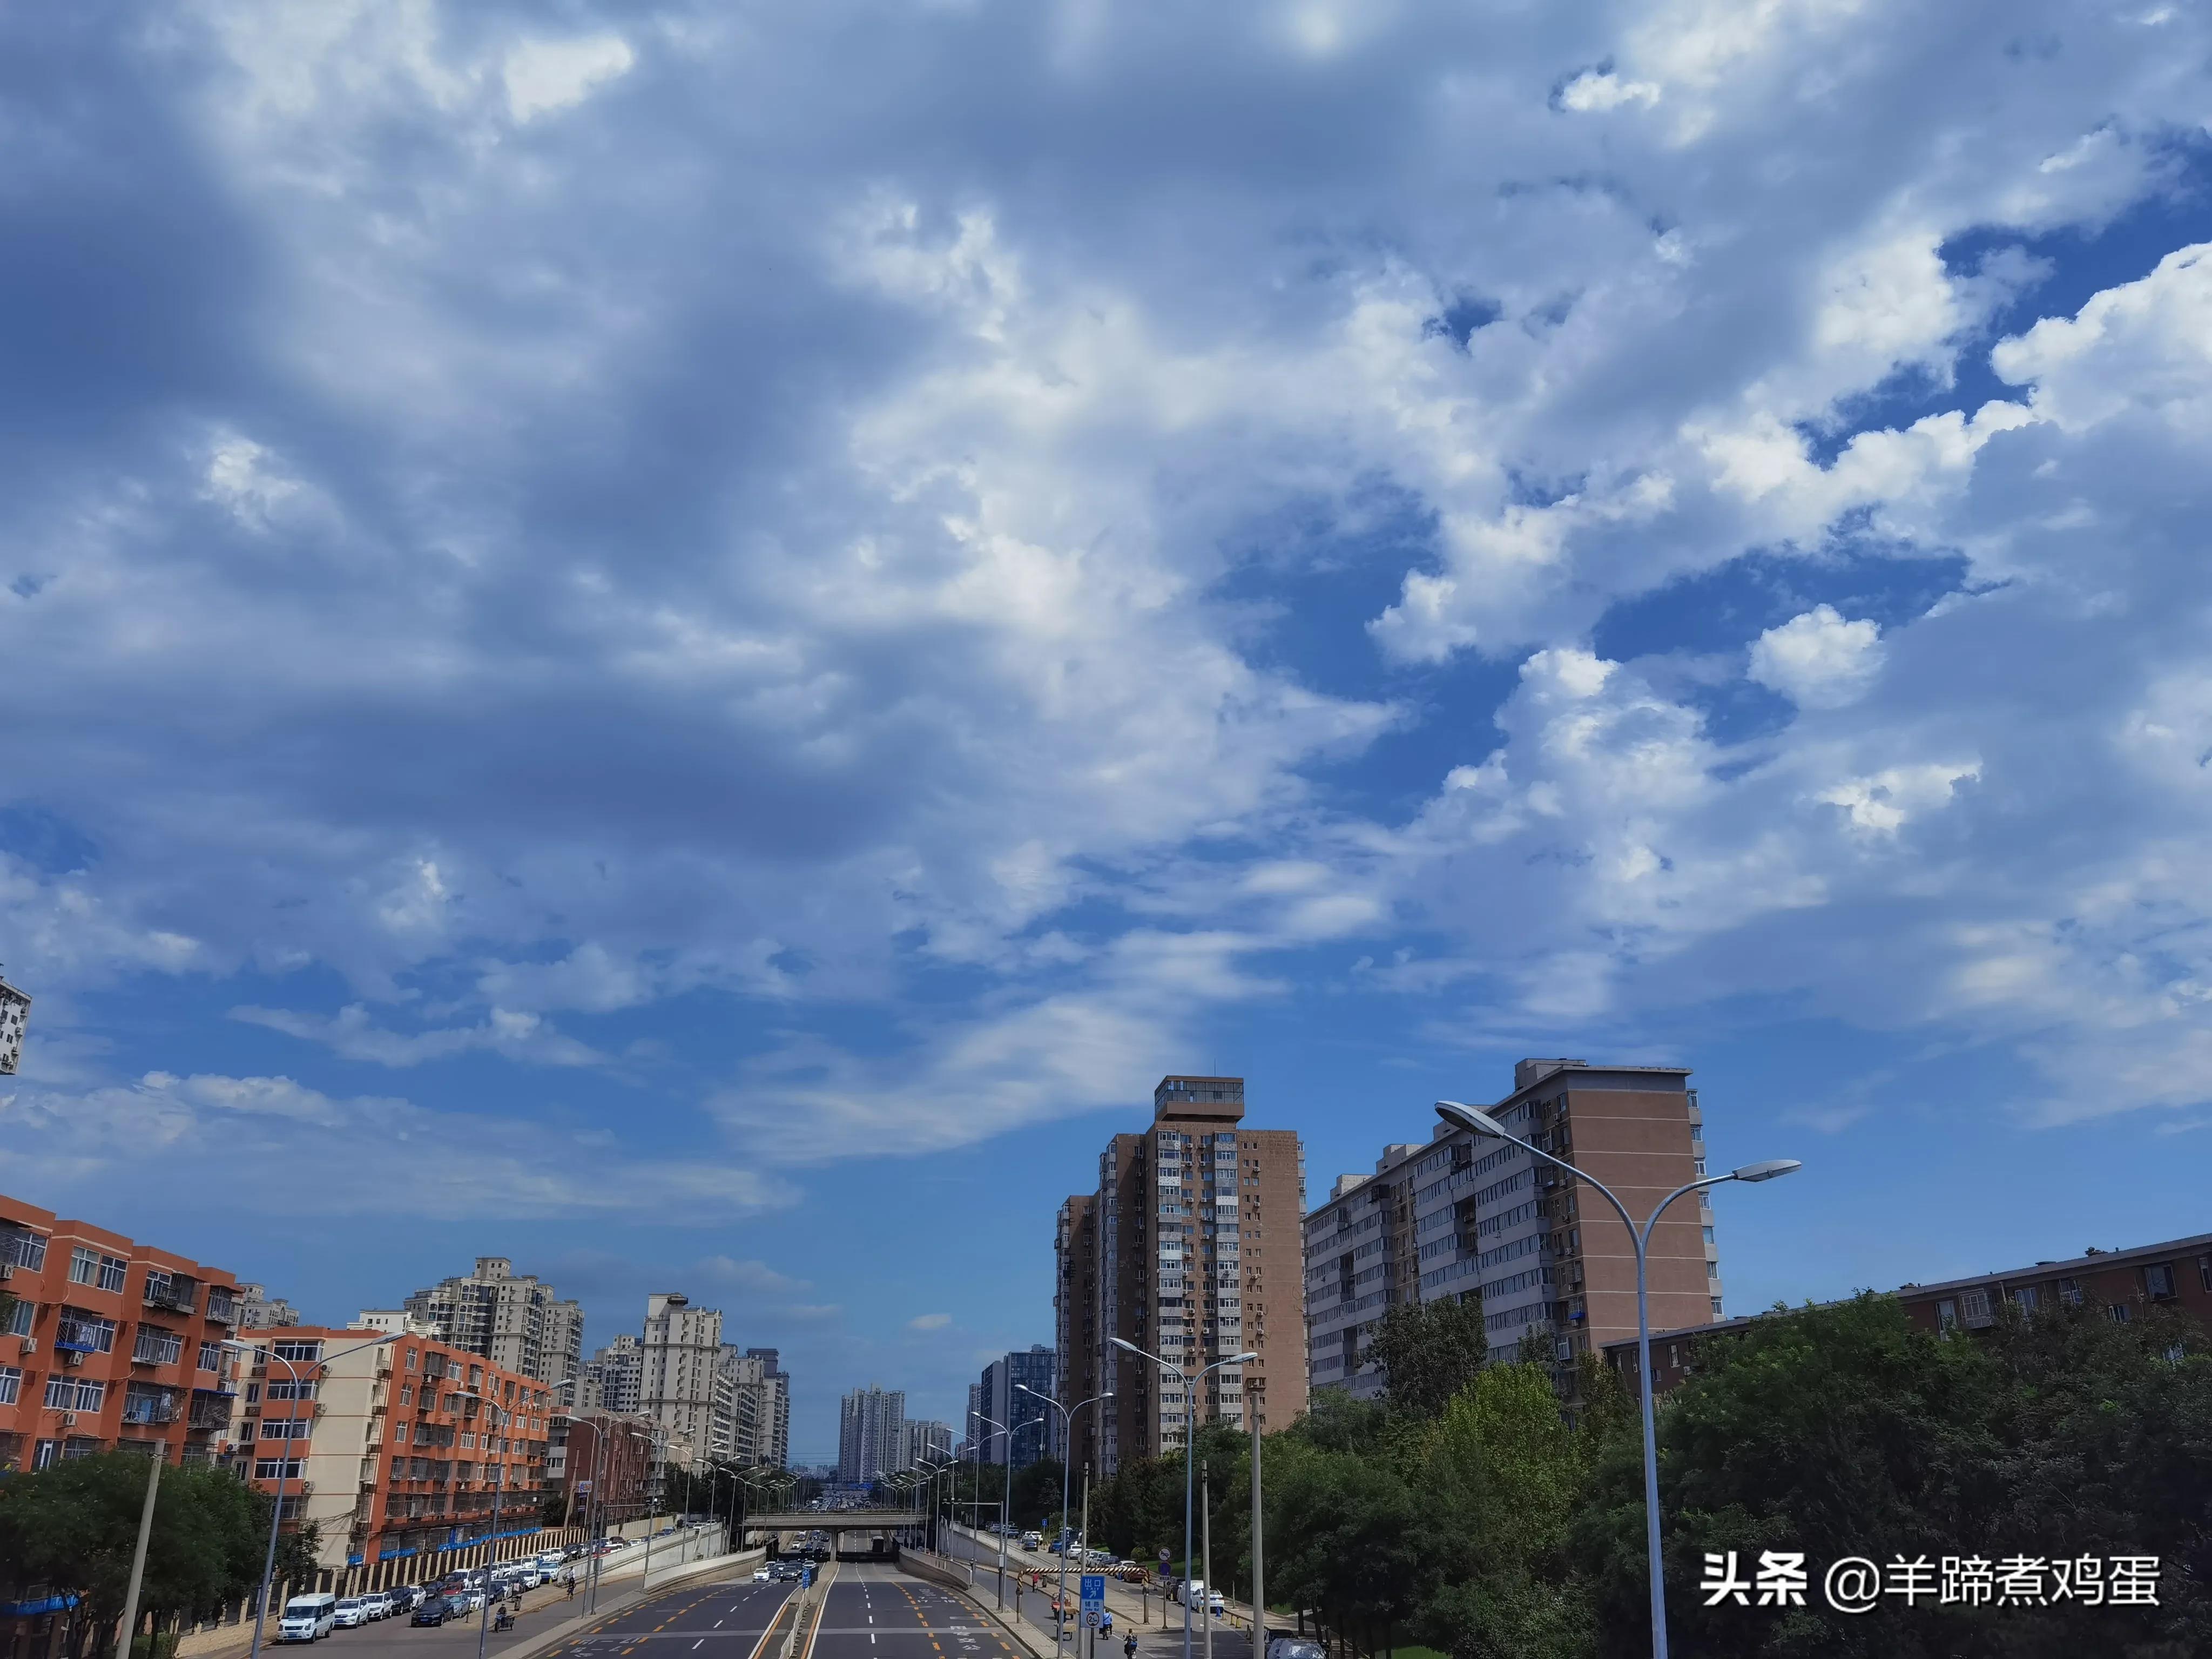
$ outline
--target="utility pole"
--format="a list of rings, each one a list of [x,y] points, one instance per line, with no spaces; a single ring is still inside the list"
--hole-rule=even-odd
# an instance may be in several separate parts
[[[1082,1509],[1082,1522],[1084,1547],[1087,1552],[1091,1546],[1088,1533],[1088,1502],[1091,1480],[1091,1465],[1086,1462],[1084,1480]],[[1091,1659],[1096,1659],[1096,1631],[1091,1634],[1090,1649]],[[1063,1589],[1060,1617],[1065,1617],[1066,1607]],[[1062,1552],[1064,1562],[1068,1546],[1063,1542]]]
[[[158,1486],[165,1459],[160,1443],[149,1463],[149,1475],[131,1569],[116,1659],[130,1659],[152,1523],[155,1510]]]
[[[1212,1659],[1212,1627],[1210,1608],[1215,1589],[1211,1566],[1210,1538],[1210,1472],[1206,1464],[1201,1462],[1201,1511],[1200,1515],[1202,1565],[1204,1582],[1201,1600],[1205,1659]]]
[[[1262,1445],[1258,1405],[1253,1392],[1252,1379],[1246,1380],[1244,1404],[1251,1431],[1251,1536],[1253,1652],[1250,1659],[1266,1659],[1266,1623],[1267,1616],[1263,1557]]]

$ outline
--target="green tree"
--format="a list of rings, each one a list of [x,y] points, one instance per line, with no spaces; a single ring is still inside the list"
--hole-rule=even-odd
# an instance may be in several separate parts
[[[1383,1374],[1386,1395],[1394,1407],[1418,1417],[1437,1418],[1457,1395],[1474,1380],[1487,1361],[1488,1337],[1479,1296],[1471,1293],[1463,1298],[1398,1304],[1388,1308],[1376,1324],[1362,1360],[1377,1364]]]
[[[2212,1604],[2206,1589],[2212,1522],[2212,1361],[2191,1352],[2202,1337],[2164,1319],[2115,1324],[2094,1311],[2061,1309],[2029,1321],[2010,1316],[1985,1338],[1920,1330],[1893,1298],[1869,1295],[1841,1305],[1779,1314],[1699,1347],[1700,1373],[1668,1397],[1659,1422],[1671,1627],[1685,1650],[1715,1656],[1820,1656],[1821,1659],[2060,1659],[2089,1644],[2114,1659],[2164,1659],[2212,1650]],[[1844,1555],[1875,1559],[2155,1553],[2167,1560],[2160,1608],[2063,1606],[2011,1609],[1887,1603],[1870,1616],[1843,1617],[1820,1604],[1818,1571]],[[1577,1554],[1598,1588],[1603,1650],[1632,1646],[1646,1618],[1640,1466],[1631,1438],[1613,1445],[1577,1528]],[[1803,1551],[1816,1576],[1805,1609],[1706,1608],[1696,1593],[1705,1553],[1733,1551],[1748,1565],[1761,1550]]]
[[[1583,1376],[1585,1411],[1575,1426],[1565,1421],[1547,1367],[1517,1364],[1486,1368],[1445,1407],[1424,1456],[1421,1490],[1439,1519],[1440,1586],[1424,1607],[1418,1624],[1425,1642],[1460,1659],[1577,1659],[1595,1652],[1596,1609],[1593,1587],[1572,1564],[1568,1549],[1572,1518],[1587,1498],[1601,1451],[1626,1424],[1617,1381],[1597,1367]]]
[[[73,1590],[84,1597],[94,1627],[109,1631],[121,1614],[143,1504],[149,1464],[143,1455],[118,1451],[57,1462],[46,1469],[15,1474],[0,1484],[0,1581],[18,1588],[39,1583]],[[271,1502],[224,1471],[206,1465],[168,1466],[161,1473],[139,1604],[158,1621],[170,1616],[209,1616],[258,1584]]]
[[[1288,1439],[1278,1455],[1267,1456],[1267,1515],[1271,1599],[1318,1610],[1328,1625],[1375,1650],[1391,1644],[1437,1586],[1439,1568],[1435,1511],[1390,1462]]]

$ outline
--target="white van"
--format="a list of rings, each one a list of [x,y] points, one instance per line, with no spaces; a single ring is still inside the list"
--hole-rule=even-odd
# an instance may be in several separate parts
[[[337,1597],[327,1592],[295,1596],[287,1602],[278,1627],[279,1642],[313,1642],[329,1634],[335,1626]]]

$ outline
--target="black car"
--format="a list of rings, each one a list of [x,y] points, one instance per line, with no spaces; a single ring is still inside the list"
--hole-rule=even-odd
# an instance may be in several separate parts
[[[450,1618],[458,1616],[459,1609],[444,1595],[427,1596],[414,1610],[410,1620],[410,1626],[441,1626]]]

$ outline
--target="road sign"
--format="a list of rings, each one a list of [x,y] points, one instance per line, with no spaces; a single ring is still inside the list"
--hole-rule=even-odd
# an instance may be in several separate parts
[[[1084,1574],[1079,1576],[1082,1621],[1085,1628],[1097,1629],[1104,1607],[1105,1593],[1105,1579],[1103,1574]]]

